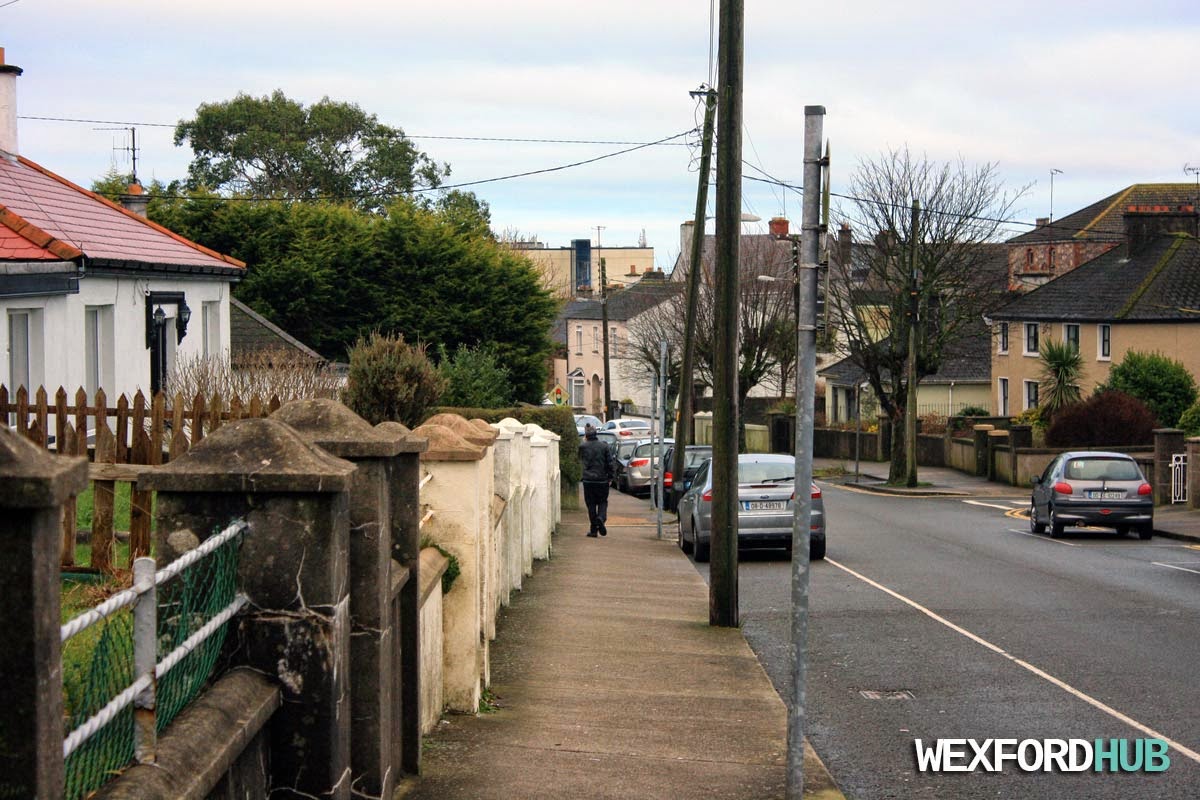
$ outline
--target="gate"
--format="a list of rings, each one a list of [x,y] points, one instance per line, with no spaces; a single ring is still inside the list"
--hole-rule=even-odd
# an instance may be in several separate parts
[[[1187,481],[1187,453],[1178,453],[1171,456],[1170,470],[1171,480],[1171,500],[1172,504],[1188,502]]]

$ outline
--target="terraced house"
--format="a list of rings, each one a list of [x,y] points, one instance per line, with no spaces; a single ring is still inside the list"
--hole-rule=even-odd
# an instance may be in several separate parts
[[[1107,380],[1112,363],[1119,363],[1128,351],[1157,352],[1182,362],[1193,375],[1200,375],[1200,243],[1197,239],[1200,217],[1191,201],[1173,204],[1126,204],[1120,211],[1121,235],[1111,234],[1114,209],[1106,210],[1107,250],[1049,280],[988,316],[992,334],[991,370],[993,385],[993,412],[1000,415],[1014,415],[1039,404],[1040,347],[1048,340],[1071,342],[1083,356],[1081,388],[1085,395]]]

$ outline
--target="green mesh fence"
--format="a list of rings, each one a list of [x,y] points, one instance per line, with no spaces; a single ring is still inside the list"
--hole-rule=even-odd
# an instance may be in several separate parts
[[[134,682],[133,607],[122,609],[71,638],[63,645],[64,728],[69,732],[83,724]],[[157,650],[159,663],[235,600],[240,535],[235,537],[157,587]],[[86,797],[129,765],[134,757],[133,707],[128,706],[95,733],[65,760],[66,800]],[[224,642],[227,625],[222,625],[156,682],[156,729],[162,731],[197,695],[208,680]]]

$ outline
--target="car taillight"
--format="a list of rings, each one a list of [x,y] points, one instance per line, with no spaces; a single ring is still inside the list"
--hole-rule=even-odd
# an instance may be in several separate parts
[[[1059,481],[1054,485],[1053,489],[1056,493],[1069,495],[1073,493],[1073,489],[1072,485],[1064,481]]]
[[[618,433],[621,436],[629,436],[631,435],[631,431],[627,430],[619,430]]]
[[[822,497],[822,493],[820,489],[813,483],[811,498],[814,499],[819,499]],[[794,490],[789,499],[793,502],[795,499],[795,493]]]
[[[629,467],[642,467],[648,465],[651,461],[647,458],[642,458],[629,461]]]
[[[1152,486],[1148,483],[1142,483],[1138,488],[1138,495],[1142,496],[1151,495],[1152,493]]]
[[[704,492],[701,496],[702,501],[710,502],[712,501],[712,489]]]
[[[663,483],[665,488],[673,488],[673,475],[669,472],[664,473]]]

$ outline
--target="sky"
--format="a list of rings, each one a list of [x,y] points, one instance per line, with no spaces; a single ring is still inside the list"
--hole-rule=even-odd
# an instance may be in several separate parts
[[[480,181],[571,164],[650,142],[697,129],[702,113],[689,91],[716,80],[716,43],[710,22],[720,0],[610,0],[600,3],[524,0],[389,1],[233,0],[0,0],[0,46],[24,74],[17,80],[20,154],[86,187],[112,167],[127,172],[129,134],[116,128],[136,127],[141,180],[183,178],[191,150],[173,145],[173,126],[205,103],[280,90],[307,105],[323,97],[351,102],[406,132],[429,157],[452,167],[448,183]],[[843,192],[858,163],[902,146],[936,161],[994,164],[1008,191],[1025,190],[1015,207],[1014,235],[1051,211],[1050,173],[1054,169],[1053,212],[1056,219],[1136,182],[1195,182],[1185,166],[1200,166],[1200,107],[1195,86],[1195,43],[1200,40],[1200,5],[1193,0],[966,3],[956,0],[797,2],[793,0],[746,0],[743,174],[801,185],[804,105],[822,105],[832,154],[831,189]],[[491,208],[493,227],[560,247],[579,237],[608,246],[634,246],[643,232],[659,266],[670,270],[679,249],[679,225],[694,215],[699,134],[569,169],[470,186]],[[764,231],[770,216],[787,216],[797,231],[802,202],[798,192],[746,179],[743,183],[743,212],[762,218],[744,230]],[[60,123],[35,116],[104,121]],[[604,143],[495,141],[549,139]]]

